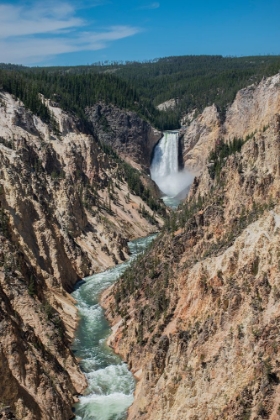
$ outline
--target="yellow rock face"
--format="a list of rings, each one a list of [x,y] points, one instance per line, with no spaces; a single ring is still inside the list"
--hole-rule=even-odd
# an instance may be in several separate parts
[[[18,419],[67,420],[73,417],[71,406],[86,386],[86,381],[70,349],[77,320],[75,303],[68,293],[81,277],[103,270],[127,258],[127,241],[154,231],[163,223],[156,217],[154,226],[138,210],[145,208],[152,217],[152,212],[140,198],[129,193],[128,184],[122,179],[117,179],[118,165],[103,152],[94,138],[79,131],[77,120],[41,97],[52,111],[60,130],[60,135],[51,132],[46,124],[26,110],[23,105],[8,94],[1,93],[0,120],[0,214],[0,315],[1,329],[0,352],[0,407],[9,405]]]
[[[280,74],[261,82],[259,86],[250,87],[239,92],[234,103],[228,111],[225,123],[219,125],[215,107],[208,108],[187,128],[184,136],[186,165],[201,173],[195,180],[188,198],[172,227],[157,238],[154,246],[141,262],[141,277],[137,273],[137,267],[134,268],[133,289],[129,278],[123,280],[103,296],[103,303],[114,328],[110,343],[124,358],[138,379],[134,402],[129,412],[128,419],[165,420],[279,419],[280,347],[280,201],[280,120],[279,116]],[[211,179],[207,165],[207,154],[221,136],[226,142],[236,137],[245,138],[249,136],[240,151],[225,158],[219,175]],[[112,311],[117,291],[122,296],[118,312]],[[125,292],[128,285],[133,292]]]

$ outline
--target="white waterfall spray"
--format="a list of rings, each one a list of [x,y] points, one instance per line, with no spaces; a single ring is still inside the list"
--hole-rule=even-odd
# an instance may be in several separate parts
[[[154,151],[154,155],[150,170],[151,174],[151,178],[155,181],[158,186],[163,193],[170,197],[174,197],[180,195],[182,199],[186,196],[188,187],[191,185],[193,178],[192,174],[185,170],[179,172],[178,155],[179,132],[175,131],[170,132],[165,132],[163,137],[156,146]]]

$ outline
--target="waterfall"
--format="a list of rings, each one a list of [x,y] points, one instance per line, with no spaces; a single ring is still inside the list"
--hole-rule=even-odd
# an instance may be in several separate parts
[[[180,198],[184,198],[187,194],[188,188],[192,183],[193,177],[187,170],[179,171],[178,157],[179,131],[169,131],[164,133],[163,137],[155,147],[153,159],[150,170],[151,177],[156,183],[161,191],[168,197],[174,197],[180,195]]]
[[[154,156],[151,168],[152,179],[163,178],[168,176],[174,174],[178,173],[179,168],[178,163],[178,132],[165,132],[163,137],[155,148],[154,152]]]

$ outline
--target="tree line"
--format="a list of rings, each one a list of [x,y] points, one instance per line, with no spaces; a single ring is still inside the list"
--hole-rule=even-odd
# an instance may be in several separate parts
[[[253,83],[257,83],[264,77],[268,77],[280,71],[280,56],[225,57],[217,56],[190,56],[168,57],[146,62],[103,63],[86,66],[31,68],[9,64],[0,64],[0,84],[2,88],[20,98],[30,110],[41,117],[45,121],[51,121],[51,116],[48,110],[40,101],[38,93],[42,94],[58,103],[63,109],[76,113],[83,122],[85,126],[89,126],[85,113],[85,108],[93,105],[98,102],[110,103],[124,109],[135,111],[140,116],[151,123],[160,130],[179,128],[181,116],[195,109],[200,113],[205,107],[215,103],[223,119],[228,105],[232,103],[238,90]],[[157,105],[170,99],[176,99],[176,104],[174,110],[158,111]]]

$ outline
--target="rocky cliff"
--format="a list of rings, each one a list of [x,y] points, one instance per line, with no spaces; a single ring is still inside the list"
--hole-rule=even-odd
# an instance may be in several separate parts
[[[81,393],[87,384],[70,349],[76,321],[76,310],[73,301],[68,293],[79,278],[94,272],[100,271],[125,259],[128,253],[127,241],[157,230],[162,222],[155,212],[159,205],[142,183],[140,172],[132,169],[113,153],[103,147],[91,136],[81,131],[78,119],[65,113],[52,102],[41,98],[48,106],[55,122],[52,129],[31,113],[11,95],[0,92],[0,273],[0,326],[1,332],[0,355],[0,407],[9,406],[17,419],[68,419],[73,416],[71,408],[77,394]],[[7,409],[0,413],[6,416],[11,412]]]
[[[261,81],[259,86],[250,87],[239,92],[234,103],[228,111],[225,123],[221,125],[214,106],[209,108],[187,128],[185,136],[186,162],[201,170],[201,175],[195,179],[188,199],[170,219],[152,247],[120,281],[103,295],[103,303],[107,310],[107,315],[114,326],[110,344],[126,361],[138,380],[134,402],[129,412],[128,419],[178,420],[257,419],[267,418],[275,420],[280,418],[280,339],[280,268],[279,264],[280,178],[280,84],[280,75]],[[214,148],[212,160],[208,162],[208,151]],[[239,140],[234,145],[229,141],[238,136]],[[136,270],[141,265],[141,276]],[[200,159],[203,149],[206,154]]]
[[[147,168],[150,166],[153,149],[155,145],[162,136],[162,133],[155,129],[148,123],[139,117],[135,112],[123,110],[115,106],[101,103],[87,109],[88,120],[92,122],[96,135],[100,140],[109,145],[121,155],[125,159],[131,163],[135,162]]]
[[[183,158],[186,168],[193,171],[198,172],[204,167],[210,151],[214,146],[216,141],[220,138],[228,140],[235,138],[245,138],[255,132],[266,129],[273,115],[275,115],[280,112],[280,96],[279,92],[280,74],[274,76],[263,80],[257,85],[252,85],[239,91],[232,105],[228,108],[224,122],[219,114],[215,105],[205,108],[203,112],[195,118],[195,113],[190,114],[182,120],[183,124],[188,123],[181,129],[181,142],[183,150]]]
[[[190,119],[190,124],[180,129],[180,141],[182,152],[182,160],[186,169],[187,169],[195,173],[199,173],[205,165],[206,159],[208,158],[209,152],[213,149],[215,142],[219,137],[222,131],[219,114],[215,105],[211,105],[213,106],[205,108],[203,112],[195,118]]]

